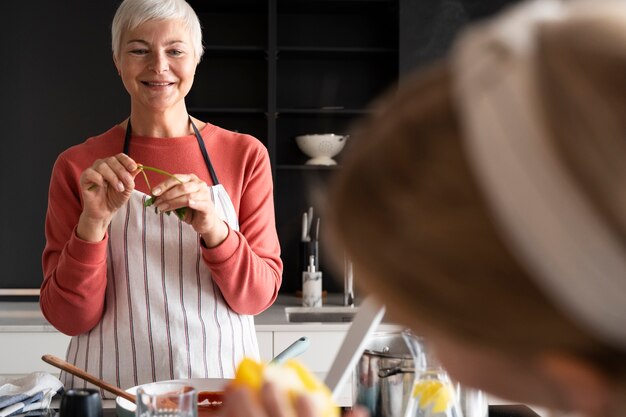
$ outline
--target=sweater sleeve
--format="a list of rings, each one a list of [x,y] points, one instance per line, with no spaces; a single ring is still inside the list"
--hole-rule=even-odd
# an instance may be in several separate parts
[[[56,328],[67,335],[76,335],[88,331],[98,323],[103,313],[106,284],[106,259],[107,235],[101,242],[93,243],[84,241],[77,237],[75,230],[82,210],[78,185],[79,172],[73,172],[72,168],[60,157],[55,164],[51,177],[45,226],[46,242],[42,259],[44,278],[40,294],[40,306],[45,318]]]
[[[226,240],[214,248],[203,247],[203,258],[211,270],[214,279],[229,306],[238,313],[253,315],[258,314],[268,308],[276,299],[282,278],[282,261],[280,257],[280,246],[275,225],[272,178],[268,153],[264,150],[258,153],[254,162],[244,177],[244,184],[239,213],[240,231],[230,229]]]

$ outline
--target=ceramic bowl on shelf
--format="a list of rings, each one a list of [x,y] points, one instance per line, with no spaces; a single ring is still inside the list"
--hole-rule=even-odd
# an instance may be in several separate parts
[[[309,134],[296,136],[295,140],[300,150],[310,158],[305,165],[322,165],[329,166],[337,164],[333,157],[337,155],[343,149],[348,138],[348,135],[341,135],[329,133],[325,134]]]

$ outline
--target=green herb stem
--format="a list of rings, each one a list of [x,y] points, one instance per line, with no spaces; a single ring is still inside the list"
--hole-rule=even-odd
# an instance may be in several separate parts
[[[175,175],[163,170],[156,168],[148,166],[143,165],[139,165],[139,169],[152,171],[173,178],[179,182],[179,183],[183,184],[183,182],[175,176]]]
[[[144,170],[143,168],[144,167],[140,168],[140,170],[143,176],[147,186],[150,191],[152,190],[152,188],[150,184],[147,176],[145,172],[145,168]]]

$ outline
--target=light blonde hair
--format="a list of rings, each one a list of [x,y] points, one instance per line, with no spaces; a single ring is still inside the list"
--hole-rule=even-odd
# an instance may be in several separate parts
[[[190,5],[185,0],[124,0],[118,8],[114,17],[111,28],[112,44],[112,49],[115,59],[119,58],[119,53],[122,37],[124,32],[134,29],[146,21],[155,20],[167,20],[176,19],[181,20],[188,31],[192,40],[192,44],[197,62],[201,60],[204,50],[202,42],[202,30],[200,22],[196,14]]]
[[[357,280],[365,290],[377,294],[393,310],[406,312],[420,322],[480,345],[494,347],[514,357],[526,358],[546,349],[568,352],[590,360],[622,382],[626,380],[626,350],[599,340],[559,310],[540,290],[504,242],[466,157],[451,87],[451,76],[447,63],[443,62],[410,77],[376,103],[373,114],[355,126],[351,135],[352,144],[330,191],[328,217],[335,244],[343,247],[354,261]],[[610,54],[598,61],[598,50],[582,38],[589,36],[588,24],[548,31],[542,36],[539,70],[544,83],[547,105],[545,111],[563,154],[590,194],[604,207],[609,219],[623,233],[626,229],[623,193],[616,195],[626,182],[624,163],[626,126],[626,97],[620,89],[611,89],[611,74],[626,82],[626,41],[621,44],[622,52],[618,60]],[[597,89],[582,88],[591,76],[612,99],[598,108],[589,107],[582,100]],[[577,76],[568,77],[571,67],[580,61],[585,63]],[[606,111],[612,114],[610,127],[598,122],[607,120]],[[581,83],[577,93],[568,87],[570,83]],[[579,149],[580,142],[595,150]],[[612,160],[607,167],[601,163],[608,158]]]

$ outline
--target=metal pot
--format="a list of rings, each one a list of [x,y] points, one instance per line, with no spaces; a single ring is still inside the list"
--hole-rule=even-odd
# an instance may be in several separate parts
[[[394,331],[390,332],[377,332],[372,335],[357,366],[354,382],[356,403],[368,408],[372,417],[439,416],[474,417],[488,417],[488,406],[486,396],[480,391],[466,388],[457,383],[450,381],[448,375],[440,365],[423,339],[415,336],[409,331]],[[437,379],[450,385],[452,394],[446,412],[430,412],[432,403],[428,400],[424,409],[421,405],[422,400],[413,397],[414,385],[434,372],[440,374]],[[419,373],[416,378],[416,368]]]
[[[412,392],[414,377],[414,362],[412,354],[404,340],[401,332],[374,332],[371,337],[357,365],[354,384],[356,403],[368,408],[372,417],[403,417]]]

